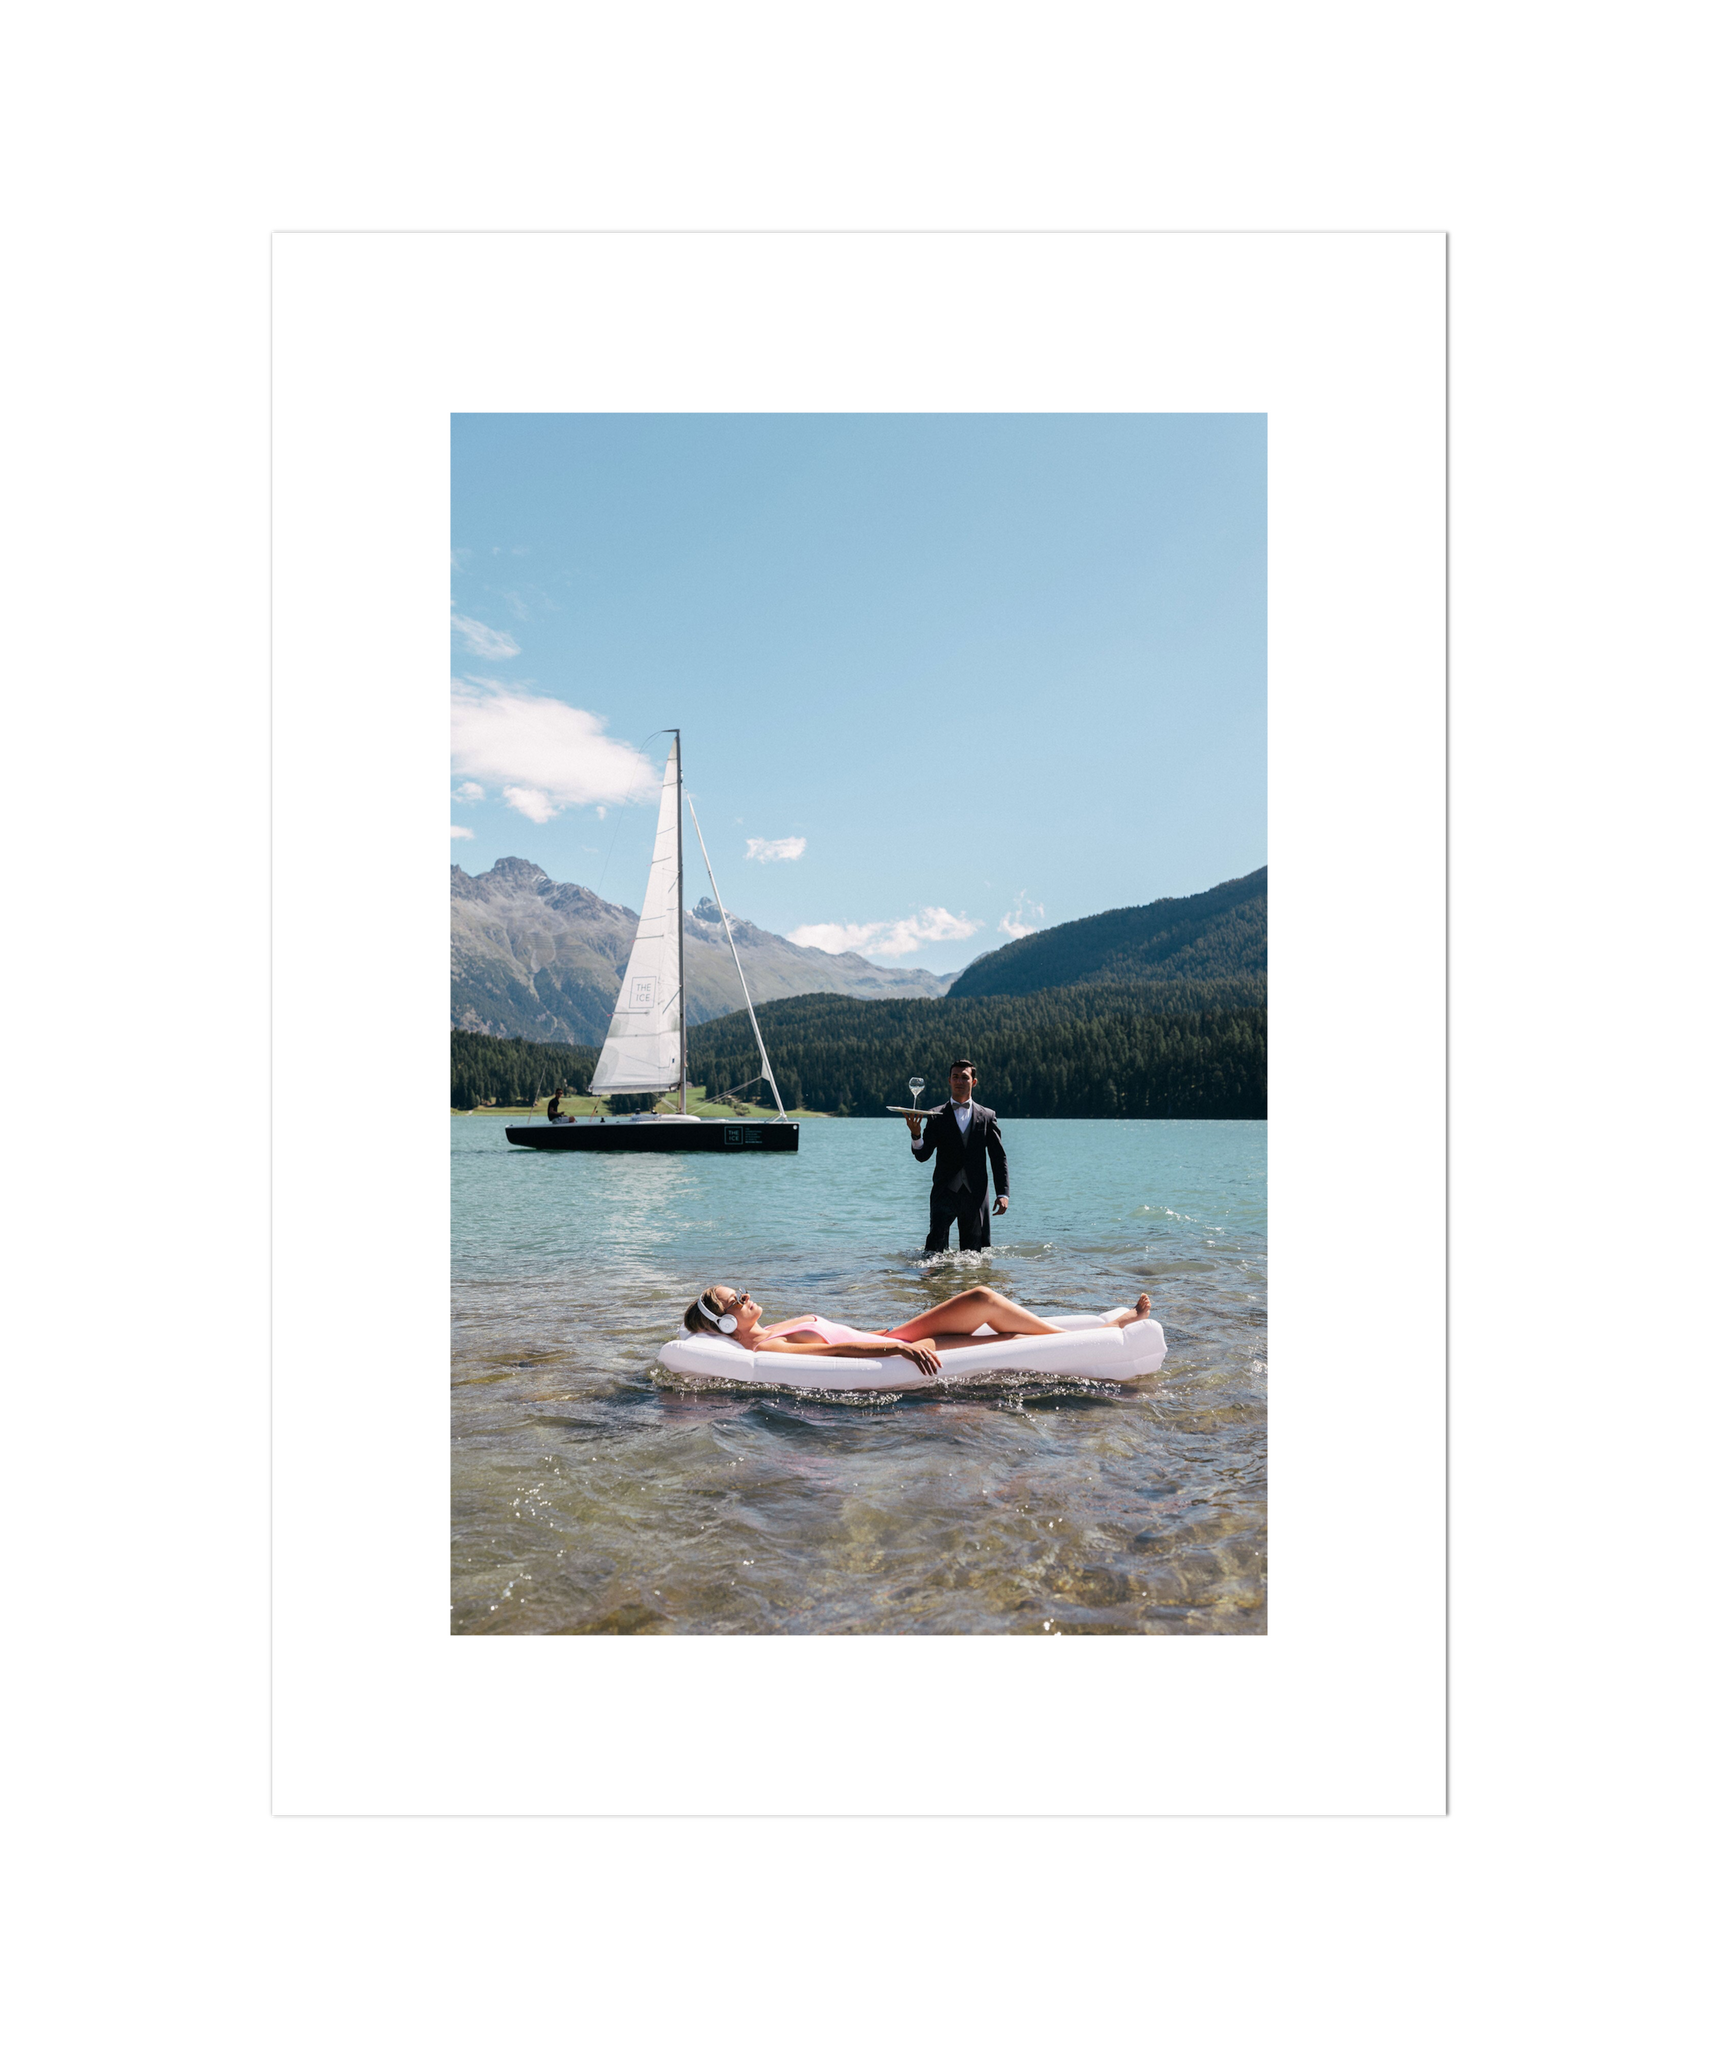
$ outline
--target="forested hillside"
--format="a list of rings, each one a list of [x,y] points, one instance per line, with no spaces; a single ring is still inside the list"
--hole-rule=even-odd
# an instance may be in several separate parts
[[[785,1104],[841,1115],[880,1116],[888,1103],[906,1103],[909,1074],[927,1077],[926,1104],[944,1099],[950,1059],[969,1056],[979,1067],[978,1098],[1004,1117],[1264,1118],[1266,1111],[1266,1011],[1262,1006],[1202,1005],[1188,997],[1188,984],[1169,990],[1097,986],[927,1004],[813,995],[762,1005],[757,1016]],[[713,1094],[738,1088],[760,1070],[749,1022],[743,1012],[695,1027],[689,1041],[690,1076]]]
[[[1266,1001],[1267,937],[1267,869],[1262,869],[1192,897],[1160,899],[1148,905],[1113,910],[1032,933],[974,961],[949,987],[948,998],[1028,994],[1039,990],[1104,983],[1220,982],[1228,984],[1227,1000],[1259,1004]]]
[[[587,1092],[598,1056],[598,1048],[563,1044],[546,1044],[454,1029],[451,1033],[451,1108],[469,1110],[485,1103],[527,1106],[542,1094],[558,1087],[580,1094]]]

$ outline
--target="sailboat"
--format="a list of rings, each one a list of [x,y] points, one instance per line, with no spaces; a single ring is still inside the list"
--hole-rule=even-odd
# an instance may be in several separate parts
[[[787,1117],[761,1035],[733,935],[693,809],[693,821],[747,1007],[766,1079],[778,1111],[772,1120],[700,1118],[687,1112],[687,1031],[684,998],[683,855],[681,816],[683,799],[680,732],[672,728],[672,743],[665,769],[652,862],[641,915],[628,964],[591,1086],[594,1095],[647,1093],[657,1098],[678,1087],[679,1111],[561,1123],[507,1124],[506,1135],[510,1143],[535,1149],[616,1152],[798,1152],[800,1125]]]

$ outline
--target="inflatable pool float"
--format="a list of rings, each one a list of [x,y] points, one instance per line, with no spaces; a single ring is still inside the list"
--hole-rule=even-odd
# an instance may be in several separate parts
[[[832,1356],[813,1346],[799,1357],[785,1352],[751,1352],[734,1339],[713,1333],[685,1334],[662,1347],[657,1362],[678,1374],[691,1377],[825,1391],[897,1390],[923,1388],[995,1374],[1124,1381],[1156,1372],[1167,1354],[1162,1325],[1149,1318],[1116,1328],[1111,1319],[1128,1312],[1120,1308],[1107,1316],[1087,1314],[1044,1318],[1056,1325],[1057,1335],[1013,1337],[1007,1344],[970,1346],[942,1353],[939,1373],[925,1376],[911,1359],[894,1354],[873,1360]],[[990,1334],[988,1324],[974,1334]]]

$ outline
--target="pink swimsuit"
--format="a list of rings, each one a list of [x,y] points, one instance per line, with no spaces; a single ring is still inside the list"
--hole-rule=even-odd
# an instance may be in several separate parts
[[[825,1344],[834,1345],[856,1342],[875,1341],[875,1333],[859,1331],[816,1315],[797,1319],[791,1328],[776,1332],[777,1340],[810,1332]]]

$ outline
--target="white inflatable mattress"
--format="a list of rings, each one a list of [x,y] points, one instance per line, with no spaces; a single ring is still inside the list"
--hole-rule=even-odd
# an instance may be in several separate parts
[[[658,1362],[676,1373],[693,1377],[831,1391],[920,1388],[997,1373],[1123,1381],[1156,1372],[1167,1354],[1162,1326],[1151,1318],[1115,1328],[1107,1317],[1089,1314],[1044,1318],[1057,1326],[1057,1335],[1015,1337],[1004,1344],[975,1345],[941,1353],[940,1371],[933,1377],[922,1374],[912,1360],[895,1354],[872,1360],[830,1356],[819,1347],[809,1347],[801,1357],[784,1352],[752,1352],[733,1339],[713,1333],[686,1334],[662,1347]]]

